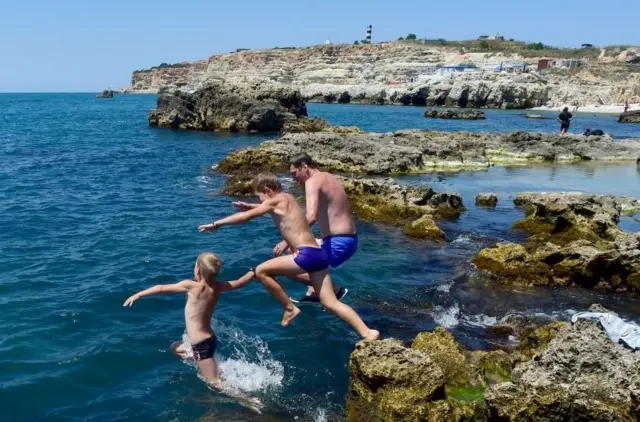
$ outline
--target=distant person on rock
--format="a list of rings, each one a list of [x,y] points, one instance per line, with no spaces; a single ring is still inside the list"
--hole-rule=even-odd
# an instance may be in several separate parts
[[[629,107],[628,100],[625,100],[624,109],[624,113],[626,113],[628,111]]]
[[[355,223],[346,193],[342,184],[334,175],[319,170],[310,156],[303,154],[291,160],[289,171],[292,177],[298,182],[304,185],[306,208],[306,220],[310,226],[318,222],[322,239],[317,242],[327,254],[331,268],[337,268],[353,256],[358,248],[358,238]],[[305,297],[301,298],[296,302],[320,302],[318,297],[305,274],[296,278],[309,286]],[[281,256],[290,246],[284,240],[274,247],[274,256]],[[335,285],[335,293],[340,301],[346,295],[348,290]]]
[[[573,115],[569,112],[568,107],[565,107],[561,113],[559,114],[558,119],[561,125],[561,134],[562,136],[566,135],[569,129],[571,121],[573,120]]]
[[[303,211],[291,194],[282,192],[281,185],[276,176],[271,174],[260,174],[253,181],[253,190],[260,200],[259,204],[240,202],[233,203],[240,212],[209,224],[199,226],[199,232],[214,231],[226,225],[243,223],[262,215],[269,214],[289,247],[294,251],[293,255],[280,256],[269,260],[256,267],[256,276],[275,299],[281,304],[284,309],[281,325],[286,326],[302,312],[292,301],[274,276],[297,277],[305,273],[316,292],[318,292],[320,302],[328,311],[333,313],[351,326],[365,340],[377,340],[380,335],[378,331],[368,328],[352,308],[337,299],[328,272],[330,260],[324,248],[319,247],[310,229]]]

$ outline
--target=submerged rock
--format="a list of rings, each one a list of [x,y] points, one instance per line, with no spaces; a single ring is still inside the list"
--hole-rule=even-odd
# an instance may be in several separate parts
[[[490,207],[494,207],[496,206],[498,202],[498,198],[496,194],[492,193],[480,193],[476,196],[475,201],[477,205],[478,205]]]
[[[512,243],[500,243],[493,247],[482,250],[472,259],[476,266],[491,273],[498,281],[509,284],[533,286],[549,284],[593,288],[612,291],[628,291],[640,294],[640,234],[626,234],[617,227],[622,211],[632,212],[638,205],[638,201],[632,197],[567,193],[540,194],[524,193],[517,196],[514,202],[525,209],[527,217],[513,226],[532,235],[524,245]]]
[[[404,233],[411,237],[429,239],[439,241],[445,241],[445,233],[437,225],[433,216],[429,215],[424,215],[416,220],[405,224],[403,227]]]
[[[393,133],[358,133],[336,128],[308,133],[286,133],[278,140],[264,142],[254,149],[233,152],[220,163],[230,171],[247,167],[257,154],[264,161],[280,161],[286,163],[294,156],[304,152],[312,156],[317,163],[326,169],[347,173],[380,175],[420,173],[438,170],[485,169],[492,165],[522,165],[545,162],[577,162],[585,160],[620,161],[636,161],[640,156],[640,140],[616,141],[606,137],[562,136],[551,134],[517,132],[510,134],[422,131],[401,131]],[[284,171],[284,168],[270,168],[271,171]]]
[[[629,111],[620,115],[618,121],[622,123],[640,123],[640,110],[636,110],[634,111]]]
[[[423,116],[429,118],[452,119],[471,120],[486,119],[485,113],[481,111],[475,110],[462,110],[458,111],[448,110],[440,111],[432,109],[430,110],[426,110]]]
[[[149,112],[148,121],[151,126],[212,131],[231,131],[264,132],[281,130],[286,121],[307,115],[306,106],[299,92],[289,88],[264,81],[233,81],[235,82],[223,81],[213,83],[194,92],[176,91],[161,91],[157,100],[157,108]]]

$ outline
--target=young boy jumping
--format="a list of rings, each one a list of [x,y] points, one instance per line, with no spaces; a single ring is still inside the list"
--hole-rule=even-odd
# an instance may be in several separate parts
[[[260,200],[260,204],[249,204],[240,201],[233,204],[242,211],[212,223],[199,226],[199,232],[214,231],[225,225],[243,223],[261,215],[270,214],[274,223],[279,229],[284,239],[294,252],[293,255],[282,256],[271,259],[259,265],[256,269],[256,276],[270,293],[285,308],[281,326],[287,326],[300,312],[274,277],[278,275],[292,277],[305,273],[309,274],[310,281],[325,308],[349,324],[364,340],[375,340],[379,338],[379,332],[367,327],[355,311],[347,305],[339,302],[335,295],[331,280],[328,273],[329,259],[325,251],[319,247],[309,227],[303,211],[292,195],[282,192],[281,185],[276,176],[271,174],[260,174],[253,180],[253,190]]]
[[[187,299],[185,307],[185,322],[187,334],[193,350],[193,356],[199,368],[201,376],[213,387],[235,398],[252,401],[240,393],[223,385],[220,381],[218,368],[214,356],[217,345],[217,338],[211,327],[211,319],[221,293],[241,288],[247,285],[255,275],[254,271],[250,271],[238,280],[230,281],[215,281],[223,264],[217,255],[212,253],[201,253],[197,258],[194,268],[194,280],[184,280],[174,284],[162,285],[157,285],[134,294],[125,301],[123,306],[130,307],[138,299],[143,297],[167,293],[187,293]],[[171,348],[174,353],[183,359],[187,357],[182,342],[178,341],[172,344]],[[253,398],[253,405],[257,404]]]

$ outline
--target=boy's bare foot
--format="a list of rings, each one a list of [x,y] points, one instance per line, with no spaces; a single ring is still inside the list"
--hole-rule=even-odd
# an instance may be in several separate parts
[[[369,334],[365,337],[362,339],[366,342],[378,340],[380,338],[380,334],[378,330],[371,329],[370,331],[369,329]]]
[[[293,308],[291,310],[287,310],[285,309],[281,323],[282,326],[285,327],[289,325],[294,318],[296,318],[299,314],[301,312],[299,308],[294,305],[293,304]]]

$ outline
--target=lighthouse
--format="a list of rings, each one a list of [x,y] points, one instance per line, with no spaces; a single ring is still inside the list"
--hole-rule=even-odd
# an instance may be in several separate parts
[[[372,29],[372,25],[368,25],[366,31],[366,36],[365,40],[367,44],[370,44],[371,42]]]

